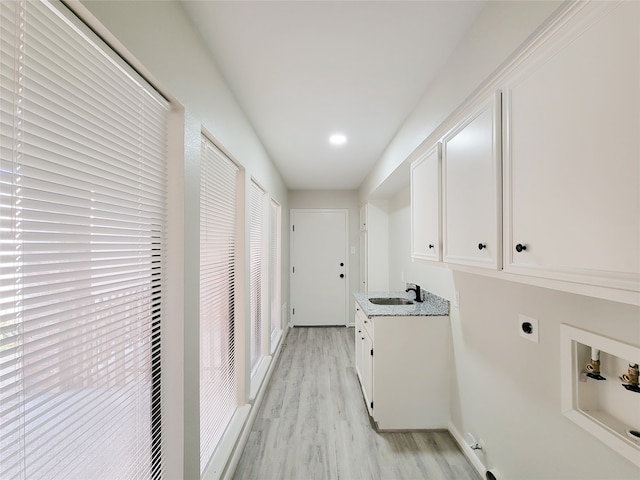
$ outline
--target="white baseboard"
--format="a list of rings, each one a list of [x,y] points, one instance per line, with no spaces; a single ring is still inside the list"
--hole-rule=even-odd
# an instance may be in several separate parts
[[[464,437],[457,429],[453,423],[450,420],[448,423],[448,429],[460,447],[462,451],[465,456],[469,461],[480,476],[480,478],[484,479],[486,474],[487,469],[480,459],[467,443],[464,438]]]

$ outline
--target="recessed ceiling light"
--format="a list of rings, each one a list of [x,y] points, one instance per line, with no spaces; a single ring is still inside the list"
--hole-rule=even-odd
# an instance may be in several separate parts
[[[345,135],[341,134],[333,134],[329,139],[330,143],[334,145],[341,145],[345,143],[347,139]]]

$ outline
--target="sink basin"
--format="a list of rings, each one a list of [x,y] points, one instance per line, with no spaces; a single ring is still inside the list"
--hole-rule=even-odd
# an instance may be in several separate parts
[[[405,298],[372,298],[368,300],[373,304],[380,305],[410,305],[414,303],[413,301]]]

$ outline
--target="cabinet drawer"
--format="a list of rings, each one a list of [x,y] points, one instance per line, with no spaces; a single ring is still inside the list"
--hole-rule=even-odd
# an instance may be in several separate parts
[[[356,333],[359,328],[362,328],[368,334],[371,339],[373,339],[373,334],[372,321],[364,313],[356,303]]]

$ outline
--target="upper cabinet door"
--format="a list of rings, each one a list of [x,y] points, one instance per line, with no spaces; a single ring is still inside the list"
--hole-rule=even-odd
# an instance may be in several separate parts
[[[501,92],[496,92],[483,102],[443,138],[442,155],[444,208],[443,220],[444,262],[495,269],[500,269],[502,255],[501,240]]]
[[[505,188],[504,192],[505,244],[504,271],[640,292],[640,27],[640,2],[607,3],[601,2],[586,7],[573,19],[570,31],[563,30],[535,50],[505,85]]]
[[[442,261],[441,246],[441,146],[439,142],[411,164],[411,227],[412,231],[411,242],[412,257],[416,259]]]

